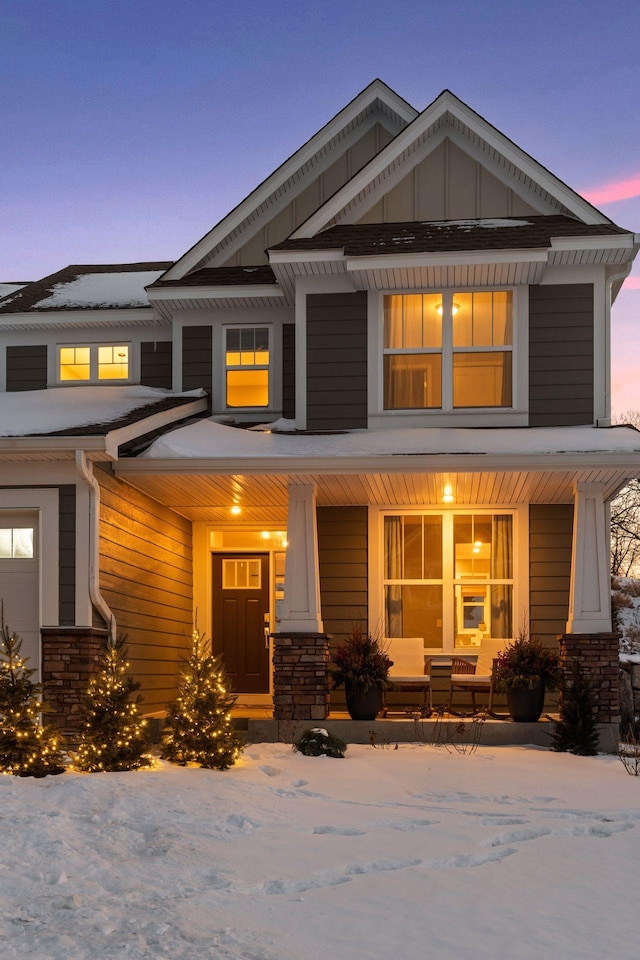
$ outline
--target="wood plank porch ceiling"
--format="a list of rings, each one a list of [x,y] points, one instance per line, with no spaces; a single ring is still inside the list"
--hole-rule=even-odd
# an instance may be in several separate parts
[[[624,481],[626,475],[619,469],[598,468],[579,470],[446,473],[342,474],[248,474],[226,475],[188,474],[126,474],[122,479],[190,520],[217,523],[287,524],[288,483],[316,483],[318,504],[323,506],[362,505],[400,506],[408,508],[441,507],[444,487],[450,484],[455,500],[451,507],[480,505],[572,502],[575,482],[588,482],[602,484],[607,498],[613,495]],[[242,515],[232,519],[229,510],[234,502],[242,507]]]

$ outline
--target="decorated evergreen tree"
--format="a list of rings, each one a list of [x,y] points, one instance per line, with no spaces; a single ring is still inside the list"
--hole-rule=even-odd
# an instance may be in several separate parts
[[[595,699],[592,685],[578,658],[573,658],[570,676],[561,682],[560,720],[556,723],[551,746],[553,750],[560,752],[569,752],[582,756],[594,756],[598,749],[599,737],[595,715]]]
[[[116,639],[110,638],[103,647],[101,664],[98,673],[90,679],[87,690],[79,706],[79,728],[80,742],[74,757],[75,764],[82,770],[89,772],[134,770],[148,765],[151,759],[147,752],[150,745],[150,737],[146,721],[141,716],[140,709],[141,695],[133,696],[140,686],[127,672],[129,666],[127,659],[126,636],[120,636]]]
[[[177,697],[168,707],[166,727],[163,737],[162,758],[184,765],[189,762],[196,762],[208,769],[226,769],[234,763],[244,747],[233,727],[230,712],[237,698],[229,692],[230,685],[221,657],[212,654],[210,644],[200,633],[196,625],[192,635],[192,653],[184,668],[179,684]]]
[[[61,774],[65,769],[61,746],[62,737],[54,727],[40,723],[39,716],[44,708],[41,697],[42,687],[30,680],[35,671],[26,667],[27,659],[21,657],[22,639],[10,631],[4,616],[4,606],[0,603],[0,772],[17,776],[43,777],[49,774]]]

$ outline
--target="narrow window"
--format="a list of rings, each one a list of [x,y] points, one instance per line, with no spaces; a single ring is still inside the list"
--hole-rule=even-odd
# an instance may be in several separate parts
[[[488,291],[468,293],[454,293],[452,309],[453,337],[453,407],[512,407],[512,296],[510,291]]]
[[[269,328],[252,328],[238,327],[226,329],[225,359],[226,373],[226,407],[233,408],[269,407]]]

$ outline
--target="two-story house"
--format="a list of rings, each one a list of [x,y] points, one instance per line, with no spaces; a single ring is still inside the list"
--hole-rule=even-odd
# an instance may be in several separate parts
[[[523,626],[568,651],[585,653],[601,680],[600,720],[616,722],[616,644],[610,617],[608,503],[625,482],[640,473],[640,434],[610,424],[610,309],[637,252],[640,237],[617,226],[447,90],[421,113],[376,79],[177,262],[73,266],[8,294],[0,303],[0,434],[0,591],[9,623],[22,634],[61,715],[70,713],[106,625],[127,634],[133,670],[142,682],[147,710],[160,712],[170,697],[195,619],[221,652],[243,703],[274,704],[277,717],[324,717],[327,634],[340,639],[356,621],[383,637],[423,637],[425,655],[473,654],[484,637],[511,639]]]

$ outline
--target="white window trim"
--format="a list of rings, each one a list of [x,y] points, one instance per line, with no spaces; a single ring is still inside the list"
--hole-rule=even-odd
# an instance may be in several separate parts
[[[529,538],[528,505],[496,504],[478,506],[453,504],[449,506],[437,506],[421,509],[409,506],[392,505],[369,507],[369,568],[368,573],[369,595],[369,629],[376,635],[383,635],[385,622],[384,591],[384,515],[429,515],[478,514],[491,515],[500,513],[513,515],[514,566],[513,571],[513,629],[515,635],[528,618],[529,588]],[[456,581],[452,577],[449,583],[443,576],[443,648],[425,648],[425,653],[433,657],[474,656],[473,649],[454,648],[454,605],[453,588]],[[443,545],[445,568],[453,569],[452,560],[453,538],[445,536]],[[450,602],[445,599],[445,591],[451,588]]]
[[[528,373],[529,351],[528,338],[529,318],[528,285],[494,285],[485,287],[467,286],[461,284],[446,288],[394,289],[369,292],[368,309],[368,364],[371,375],[369,379],[369,427],[393,427],[399,418],[403,419],[402,427],[425,426],[425,420],[434,421],[429,425],[447,427],[482,426],[528,426]],[[450,368],[445,370],[445,343],[450,331],[443,325],[443,350],[429,349],[418,351],[406,349],[406,353],[441,353],[443,357],[442,383],[443,407],[435,408],[401,410],[385,410],[384,402],[384,297],[390,295],[406,295],[416,293],[451,295],[455,293],[474,292],[488,292],[494,290],[504,290],[513,292],[512,394],[513,402],[512,407],[489,407],[453,408],[451,403],[452,389],[452,361]],[[489,353],[501,348],[486,348]],[[473,352],[481,352],[481,348],[474,348]],[[449,408],[444,406],[447,399]]]
[[[257,319],[253,322],[233,323],[223,323],[222,328],[221,361],[221,401],[220,408],[230,415],[248,413],[259,414],[272,412],[274,404],[274,339],[273,324],[269,322],[260,323]],[[231,329],[267,329],[268,335],[268,343],[269,361],[268,365],[259,365],[242,368],[247,370],[252,369],[268,369],[268,402],[266,406],[243,407],[227,407],[227,381],[226,344],[227,331]],[[230,369],[242,369],[237,366]]]
[[[133,376],[134,366],[134,345],[128,340],[117,340],[111,339],[107,341],[103,340],[92,342],[84,340],[80,341],[56,342],[54,352],[54,375],[52,381],[58,386],[103,386],[128,384],[134,382]],[[125,345],[128,349],[128,377],[119,379],[114,378],[98,379],[98,365],[99,347],[115,347]],[[86,380],[61,380],[60,375],[60,350],[66,348],[88,348],[90,352],[90,377]]]

